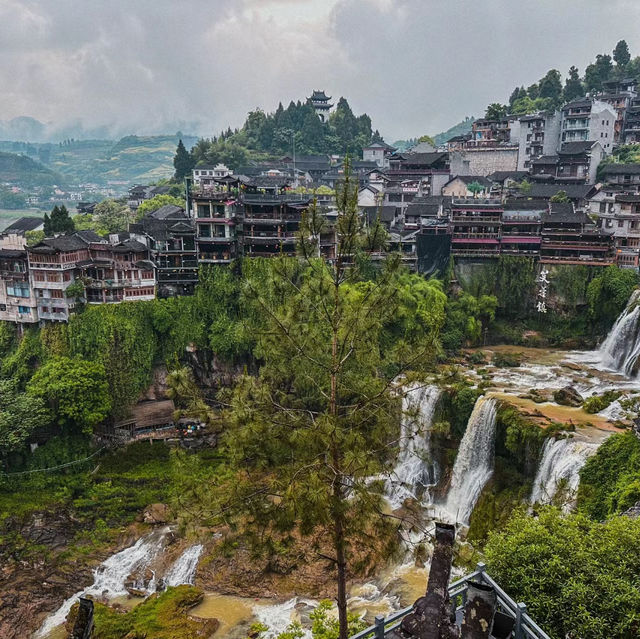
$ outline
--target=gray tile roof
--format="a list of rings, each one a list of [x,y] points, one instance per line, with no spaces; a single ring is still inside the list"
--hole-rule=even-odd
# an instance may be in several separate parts
[[[22,217],[15,221],[10,225],[4,229],[4,232],[24,232],[37,229],[44,224],[44,218],[32,217],[28,216],[26,217]]]

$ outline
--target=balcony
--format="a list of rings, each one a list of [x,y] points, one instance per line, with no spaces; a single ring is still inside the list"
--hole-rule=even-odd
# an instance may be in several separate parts
[[[466,224],[487,223],[496,224],[500,222],[500,214],[496,214],[492,216],[455,216],[457,215],[452,216],[452,222],[455,224],[461,223]]]
[[[196,240],[200,243],[226,243],[233,242],[237,239],[235,237],[217,236],[198,236]]]
[[[305,204],[309,202],[312,196],[302,194],[290,193],[282,193],[278,194],[268,193],[243,193],[240,197],[244,203],[255,203],[260,204],[264,203],[268,204],[275,203],[280,203],[293,202],[301,204]]]

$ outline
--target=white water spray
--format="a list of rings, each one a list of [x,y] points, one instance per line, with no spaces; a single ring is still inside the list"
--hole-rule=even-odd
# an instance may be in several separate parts
[[[609,334],[598,351],[604,365],[611,367],[629,377],[637,375],[637,366],[640,355],[640,288],[633,293],[626,308],[617,319]]]
[[[496,428],[496,401],[492,398],[480,397],[476,402],[455,460],[449,492],[441,513],[443,517],[467,524],[476,503],[484,487],[493,473],[494,459],[494,444]]]
[[[164,580],[166,586],[176,586],[186,584],[193,585],[200,556],[203,550],[203,545],[197,544],[186,549],[175,562],[166,574]]]
[[[387,481],[386,490],[387,497],[393,509],[399,508],[407,498],[422,498],[426,503],[430,501],[429,489],[437,483],[439,475],[439,469],[431,454],[431,430],[436,407],[441,395],[441,389],[435,385],[423,386],[417,385],[408,389],[403,400],[403,417],[401,426],[400,447],[395,468]]]
[[[563,510],[570,510],[579,485],[579,472],[589,456],[596,452],[598,444],[572,439],[548,439],[543,448],[543,452],[534,483],[530,500],[531,504],[551,504],[559,489],[563,487],[567,492],[563,506]]]
[[[318,602],[295,597],[283,603],[271,605],[259,605],[254,607],[253,611],[259,622],[265,625],[268,629],[264,635],[265,639],[274,639],[288,628],[290,624],[298,619],[297,608],[298,604],[306,604],[315,607]],[[311,639],[311,633],[306,627],[303,631],[302,639]]]
[[[56,627],[63,624],[73,605],[82,596],[91,595],[97,598],[112,598],[128,594],[125,583],[130,574],[137,571],[144,571],[158,555],[162,551],[169,528],[164,528],[139,539],[134,545],[108,558],[94,570],[94,581],[92,585],[77,593],[65,601],[60,608],[46,619],[35,636],[39,638],[45,637]]]

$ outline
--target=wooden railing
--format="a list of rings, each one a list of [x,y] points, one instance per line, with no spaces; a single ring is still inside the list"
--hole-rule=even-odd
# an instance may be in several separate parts
[[[549,635],[544,632],[527,613],[526,605],[522,603],[517,603],[487,574],[485,563],[478,563],[474,572],[450,584],[448,590],[453,612],[458,613],[463,610],[466,602],[466,593],[471,580],[492,586],[496,590],[498,605],[498,610],[514,619],[513,635],[515,639],[550,639]],[[382,639],[389,636],[400,627],[403,618],[413,611],[413,605],[386,616],[375,616],[375,624],[352,636],[350,639]]]

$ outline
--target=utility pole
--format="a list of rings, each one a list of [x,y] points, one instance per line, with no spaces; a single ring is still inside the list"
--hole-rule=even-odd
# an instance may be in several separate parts
[[[292,140],[293,156],[293,164],[294,184],[294,188],[298,188],[298,182],[296,170],[296,166],[295,143],[295,131],[292,130],[291,135]]]

